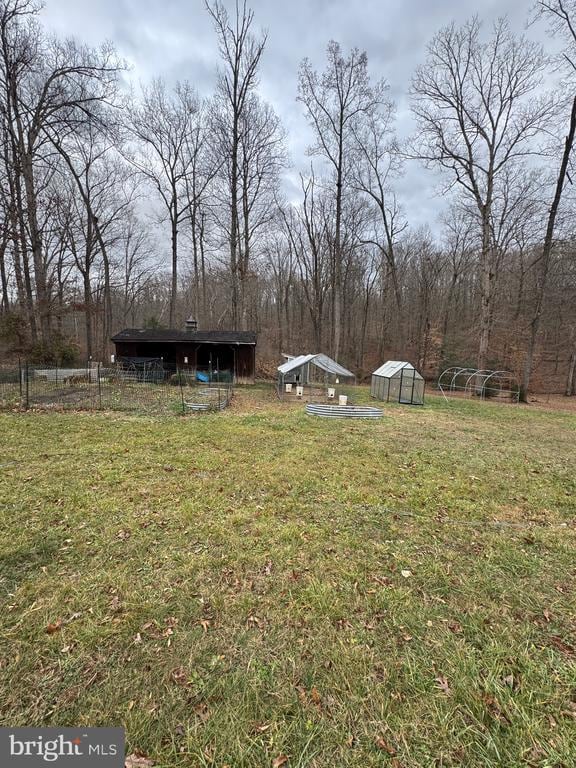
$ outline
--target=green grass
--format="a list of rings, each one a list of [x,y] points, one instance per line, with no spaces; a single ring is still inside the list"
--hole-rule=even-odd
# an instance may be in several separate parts
[[[424,408],[387,406],[381,422],[330,421],[305,416],[302,406],[278,404],[266,389],[240,390],[225,413],[161,419],[98,413],[0,414],[0,719],[4,725],[125,725],[129,751],[140,750],[161,766],[261,767],[286,754],[286,768],[332,766],[531,766],[571,768],[576,762],[576,617],[575,580],[576,416],[559,412],[430,398]]]

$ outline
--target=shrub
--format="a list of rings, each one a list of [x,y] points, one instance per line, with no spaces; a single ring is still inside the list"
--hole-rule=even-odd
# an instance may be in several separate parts
[[[39,342],[31,346],[28,355],[30,362],[42,364],[68,366],[72,366],[78,362],[79,356],[79,350],[76,344],[72,340],[56,335],[49,343]]]

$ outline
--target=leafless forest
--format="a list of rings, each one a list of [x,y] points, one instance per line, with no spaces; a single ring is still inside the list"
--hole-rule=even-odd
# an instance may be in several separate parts
[[[416,129],[411,137],[398,139],[389,85],[394,73],[373,70],[365,53],[328,41],[322,70],[302,59],[295,98],[308,122],[309,163],[298,169],[288,155],[286,129],[259,91],[259,73],[268,38],[247,5],[207,0],[204,12],[210,15],[220,62],[215,93],[201,100],[193,82],[131,84],[126,65],[109,43],[93,50],[78,40],[53,38],[43,26],[41,7],[31,0],[0,0],[0,66],[2,153],[0,161],[0,344],[4,359],[21,355],[46,362],[108,357],[110,335],[124,327],[181,327],[187,315],[196,316],[200,328],[257,330],[262,371],[277,363],[280,352],[325,351],[362,375],[387,358],[408,359],[431,376],[450,364],[513,369],[527,390],[576,393],[576,202],[572,187],[573,142],[576,125],[576,0],[544,0],[531,9],[526,20],[549,27],[550,47],[532,41],[530,24],[521,36],[503,19],[490,26],[478,18],[431,33],[412,80],[410,96]],[[442,220],[416,227],[396,188],[409,163],[417,164],[423,175],[437,171],[439,193],[446,203]],[[299,178],[299,197],[286,194],[286,173]]]

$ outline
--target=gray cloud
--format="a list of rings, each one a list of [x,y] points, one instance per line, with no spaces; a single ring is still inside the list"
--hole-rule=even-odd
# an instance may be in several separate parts
[[[507,14],[515,31],[523,32],[532,3],[513,0],[444,0],[440,3],[427,0],[356,0],[293,0],[281,3],[270,0],[253,0],[250,4],[254,11],[256,24],[268,32],[268,44],[262,64],[260,87],[261,95],[272,104],[282,119],[288,135],[289,150],[294,166],[286,180],[287,195],[297,194],[297,172],[308,167],[306,148],[310,140],[310,132],[296,99],[298,66],[303,57],[309,57],[318,68],[322,68],[327,40],[336,39],[346,48],[356,46],[368,52],[371,75],[376,79],[383,77],[390,83],[390,93],[398,105],[398,134],[407,137],[413,129],[407,93],[414,68],[425,59],[426,44],[438,29],[452,20],[461,22],[477,13],[488,26],[498,17]],[[186,78],[205,96],[213,90],[218,59],[217,46],[210,19],[201,0],[100,0],[90,3],[80,0],[48,0],[43,15],[46,24],[59,34],[74,36],[92,45],[110,39],[131,66],[130,78],[136,82],[161,76],[168,82]],[[444,203],[438,193],[438,177],[411,162],[397,188],[412,224],[434,224]],[[540,26],[532,26],[527,33],[530,37],[545,40],[545,32]]]

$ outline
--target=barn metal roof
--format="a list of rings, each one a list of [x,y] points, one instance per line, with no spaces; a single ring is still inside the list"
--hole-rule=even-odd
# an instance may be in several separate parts
[[[283,375],[297,369],[302,368],[306,363],[311,363],[315,366],[329,373],[337,376],[341,376],[345,378],[353,378],[354,374],[329,357],[320,353],[315,354],[307,354],[297,356],[278,366],[278,371]]]
[[[388,361],[373,372],[373,375],[380,376],[386,378],[392,378],[402,370],[407,368],[410,369],[415,370],[413,365],[405,361]],[[414,374],[418,378],[422,378],[418,371]]]
[[[256,333],[252,331],[230,331],[222,330],[200,331],[190,331],[175,329],[128,328],[121,331],[112,337],[112,342],[131,342],[135,341],[142,342],[183,342],[225,344],[256,344]]]

